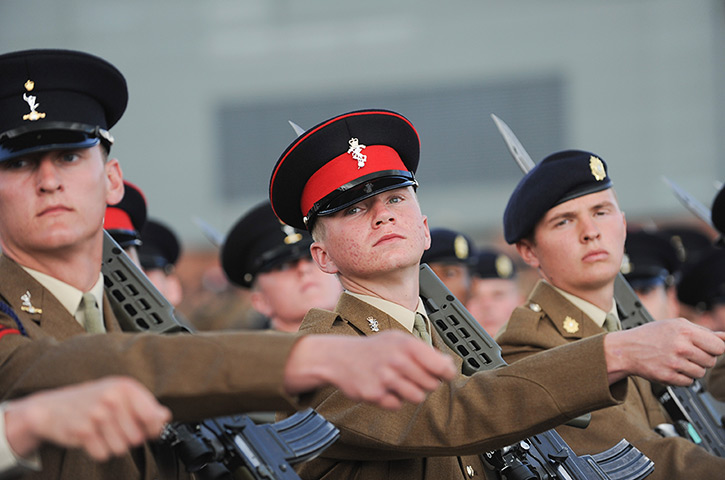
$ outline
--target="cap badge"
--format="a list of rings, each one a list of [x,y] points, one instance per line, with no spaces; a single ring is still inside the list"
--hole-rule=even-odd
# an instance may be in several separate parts
[[[589,164],[591,172],[595,179],[598,181],[604,180],[606,177],[606,173],[602,161],[598,158],[594,156],[590,156],[590,160]]]
[[[29,291],[25,291],[27,292],[21,296],[22,303],[21,310],[27,312],[31,314],[42,314],[42,309],[34,307],[31,303],[31,295]]]
[[[579,326],[578,322],[574,319],[568,316],[564,320],[563,324],[563,328],[566,332],[571,333],[575,333],[579,331]]]
[[[454,253],[458,259],[464,259],[468,258],[469,254],[469,248],[468,243],[464,237],[460,235],[457,235],[454,240]]]
[[[362,153],[362,150],[366,148],[366,146],[358,143],[358,138],[351,138],[348,142],[350,146],[347,153],[351,154],[354,160],[356,160],[358,164],[358,169],[362,168],[365,164],[367,159],[366,155]]]
[[[45,113],[37,112],[36,109],[40,106],[36,101],[36,96],[32,95],[28,96],[27,93],[23,93],[23,98],[28,104],[31,110],[28,114],[23,115],[23,120],[35,121],[45,117],[47,115]],[[34,83],[32,80],[28,80],[24,85],[25,88],[28,92],[34,90]]]
[[[294,229],[295,228],[288,225],[284,224],[282,226],[282,231],[286,235],[283,241],[286,245],[294,244],[298,242],[302,239],[302,235]]]
[[[367,318],[371,331],[375,332],[379,332],[379,324],[377,320],[371,316]]]
[[[497,255],[495,262],[495,267],[497,274],[500,278],[508,278],[512,276],[513,270],[513,264],[510,258],[505,255]]]

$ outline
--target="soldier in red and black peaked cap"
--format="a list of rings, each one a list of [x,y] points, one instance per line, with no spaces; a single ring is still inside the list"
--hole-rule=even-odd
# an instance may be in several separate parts
[[[113,205],[108,205],[104,219],[104,228],[125,251],[137,265],[140,265],[138,254],[138,247],[142,246],[141,231],[145,225],[147,214],[147,203],[144,195],[140,188],[124,179],[124,194],[121,201]]]
[[[415,191],[415,173],[418,163],[418,136],[412,124],[400,114],[383,110],[364,110],[339,115],[316,126],[299,136],[283,153],[272,173],[270,188],[271,204],[281,220],[298,227],[308,226],[315,241],[311,247],[312,256],[323,271],[338,275],[345,289],[334,311],[312,309],[303,320],[300,332],[374,337],[388,331],[404,331],[453,356],[437,332],[431,329],[419,291],[419,262],[430,241],[427,218],[422,214]],[[635,352],[614,341],[619,355],[615,359],[602,337],[594,337],[495,370],[478,372],[469,377],[461,375],[432,393],[420,406],[406,405],[394,415],[350,401],[331,388],[309,397],[310,403],[344,432],[338,444],[299,469],[302,478],[352,479],[466,479],[485,474],[480,455],[589,411],[622,401],[626,382],[619,382],[629,374],[647,374]],[[350,357],[362,369],[367,369],[370,356]],[[578,372],[572,376],[570,366],[577,364]],[[626,357],[626,366],[618,365]],[[384,377],[386,372],[372,371]]]
[[[522,306],[518,307],[497,337],[506,362],[518,362],[537,358],[540,354],[586,341],[599,340],[614,353],[620,340],[639,350],[643,356],[642,367],[648,380],[688,385],[691,378],[701,378],[717,356],[725,351],[724,334],[715,334],[682,318],[668,318],[624,331],[620,329],[618,306],[614,297],[614,284],[623,262],[626,233],[625,214],[620,210],[606,163],[596,154],[579,150],[566,150],[549,155],[526,174],[513,191],[504,213],[504,232],[506,240],[514,245],[524,261],[539,272],[542,278],[535,286]],[[651,384],[643,378],[632,377],[627,380],[629,391],[623,404],[593,412],[587,429],[561,425],[557,430],[574,451],[580,454],[591,454],[605,450],[625,438],[652,460],[656,466],[647,479],[716,478],[725,466],[725,458],[716,457],[695,443],[679,437],[663,437],[658,433],[660,425],[669,419],[652,391]],[[566,367],[576,372],[597,360],[584,357]],[[577,388],[588,388],[590,377],[576,375],[580,382]]]
[[[229,332],[200,335],[153,335],[122,332],[111,304],[113,299],[104,294],[103,261],[103,221],[107,205],[114,205],[123,199],[124,187],[119,161],[107,156],[112,141],[108,130],[120,117],[127,103],[126,82],[119,71],[103,59],[81,52],[62,50],[33,50],[0,55],[0,313],[0,391],[2,400],[111,374],[135,377],[172,411],[175,420],[193,420],[254,410],[292,410],[298,407],[296,395],[330,383],[338,386],[354,398],[393,408],[401,401],[418,401],[441,380],[453,377],[452,361],[402,334],[370,340],[316,336],[303,337],[273,332]],[[142,443],[144,422],[126,416],[108,418],[122,423],[129,438],[109,441],[107,452],[118,456],[100,464],[79,449],[63,449],[45,445],[39,449],[43,471],[26,478],[61,479],[138,479],[190,477],[174,460],[167,465],[159,465],[147,444],[127,453],[126,448]],[[384,382],[345,360],[354,350],[369,352],[376,366],[392,373],[394,380]],[[106,432],[102,424],[91,427]]]

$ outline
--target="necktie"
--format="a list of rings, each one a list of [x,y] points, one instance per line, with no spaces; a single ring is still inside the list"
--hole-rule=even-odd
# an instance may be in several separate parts
[[[83,294],[82,300],[80,306],[84,313],[84,327],[88,333],[104,333],[105,329],[101,317],[101,313],[96,303],[95,297],[89,292]]]
[[[603,326],[604,329],[609,332],[614,332],[620,330],[620,326],[618,318],[614,314],[610,312],[606,316]]]
[[[416,337],[420,338],[424,341],[429,345],[432,345],[432,341],[430,336],[427,330],[427,323],[425,318],[421,313],[416,313],[414,323],[413,329],[413,333]]]

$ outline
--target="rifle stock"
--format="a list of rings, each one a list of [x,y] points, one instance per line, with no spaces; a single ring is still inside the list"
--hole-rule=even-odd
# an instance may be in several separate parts
[[[554,429],[521,441],[517,444],[484,455],[485,459],[503,478],[524,480],[535,479],[563,479],[638,480],[646,477],[654,468],[653,462],[624,439],[607,451],[594,455],[578,456],[566,443]],[[432,323],[447,345],[463,358],[464,373],[470,374],[478,371],[495,369],[506,365],[498,345],[427,265],[423,263],[420,268],[420,294]]]
[[[312,409],[307,409],[273,424],[256,425],[248,416],[240,415],[208,419],[195,423],[174,423],[169,425],[162,436],[162,440],[172,447],[190,472],[195,472],[197,477],[205,480],[234,478],[235,473],[242,472],[256,480],[300,480],[291,465],[312,459],[337,440],[340,431]],[[106,290],[114,313],[124,331],[162,333],[193,333],[193,329],[178,319],[172,306],[105,230],[102,269]]]

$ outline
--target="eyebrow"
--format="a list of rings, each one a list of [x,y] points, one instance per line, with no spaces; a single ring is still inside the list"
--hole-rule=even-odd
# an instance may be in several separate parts
[[[577,216],[576,212],[572,210],[566,210],[556,214],[550,218],[544,220],[544,223],[549,224],[556,220],[573,218]],[[604,200],[588,208],[589,212],[595,211],[607,207],[613,207],[615,203],[610,200]]]

